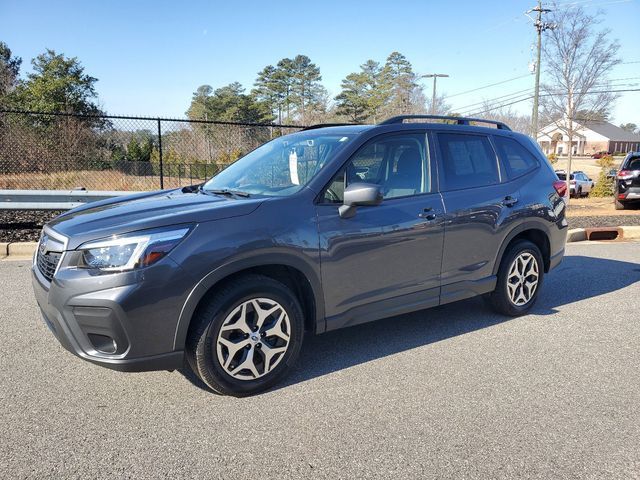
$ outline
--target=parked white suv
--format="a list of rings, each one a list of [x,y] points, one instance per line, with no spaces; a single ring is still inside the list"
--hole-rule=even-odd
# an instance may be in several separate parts
[[[588,197],[590,192],[594,185],[593,180],[587,176],[583,171],[573,171],[570,176],[570,196],[577,198],[582,197]],[[555,172],[560,180],[566,181],[566,170],[556,170]]]

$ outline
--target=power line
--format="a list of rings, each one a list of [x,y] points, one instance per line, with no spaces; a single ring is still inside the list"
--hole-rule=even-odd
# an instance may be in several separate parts
[[[496,97],[480,101],[457,108],[453,108],[452,110],[462,113],[466,111],[473,111],[477,110],[477,107],[487,105],[491,106],[497,103],[500,104],[511,101],[516,100],[521,96],[529,93],[530,89],[529,88]],[[603,83],[595,84],[594,87],[620,88],[623,87],[634,87],[638,85],[637,83],[616,83],[624,81],[640,79],[640,77],[629,77],[625,78],[615,78],[608,81],[614,83]],[[522,98],[523,101],[532,97]]]
[[[504,101],[508,99],[508,97],[512,97],[516,96],[521,95],[526,92],[530,92],[530,88],[525,89],[521,90],[507,94],[492,98],[485,99],[457,108],[452,109],[458,111],[462,111],[487,103],[493,103],[497,101]]]
[[[618,89],[606,90],[592,91],[574,92],[574,95],[588,95],[592,94],[613,93],[640,92],[640,88],[636,88],[634,89]],[[533,98],[533,96],[529,96],[528,98],[525,98],[486,109],[485,110],[467,114],[467,116],[480,115],[503,107],[508,106],[522,102],[527,100]],[[549,93],[545,94],[540,94],[540,97],[556,96],[563,95],[565,93]]]

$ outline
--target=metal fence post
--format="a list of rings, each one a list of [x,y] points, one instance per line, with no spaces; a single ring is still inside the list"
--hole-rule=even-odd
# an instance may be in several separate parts
[[[160,189],[164,189],[163,166],[163,156],[162,141],[161,124],[161,120],[159,117],[157,120],[158,139],[159,153],[159,165],[160,185]]]

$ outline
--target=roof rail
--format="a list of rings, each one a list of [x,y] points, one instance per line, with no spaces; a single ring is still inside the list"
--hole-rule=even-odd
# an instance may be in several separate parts
[[[346,126],[351,126],[358,125],[360,124],[346,123],[327,123],[323,124],[316,124],[304,127],[301,131],[305,131],[310,130],[327,127]]]
[[[407,119],[423,119],[442,120],[455,121],[459,125],[470,125],[470,122],[474,122],[495,124],[498,129],[511,131],[511,129],[505,124],[499,121],[474,118],[451,116],[411,114],[412,115],[401,115],[392,117],[380,123],[379,125],[383,125],[403,123]]]

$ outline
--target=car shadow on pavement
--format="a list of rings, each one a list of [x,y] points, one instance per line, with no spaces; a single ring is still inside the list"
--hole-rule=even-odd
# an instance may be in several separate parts
[[[478,297],[442,306],[342,329],[315,336],[306,335],[300,358],[292,374],[271,391],[384,357],[492,326],[513,319],[495,313]],[[640,264],[583,256],[567,256],[561,265],[545,278],[541,293],[536,304],[529,314],[546,316],[555,314],[558,307],[619,290],[640,281]],[[188,380],[198,387],[206,389],[205,385],[191,373],[182,372]]]
[[[409,314],[381,320],[306,338],[297,367],[290,377],[275,388],[281,388],[390,355],[495,325],[513,319],[494,313],[479,297]],[[640,264],[585,256],[567,256],[559,267],[545,278],[541,293],[536,304],[529,315],[551,315],[557,312],[558,307],[619,290],[640,281]]]

